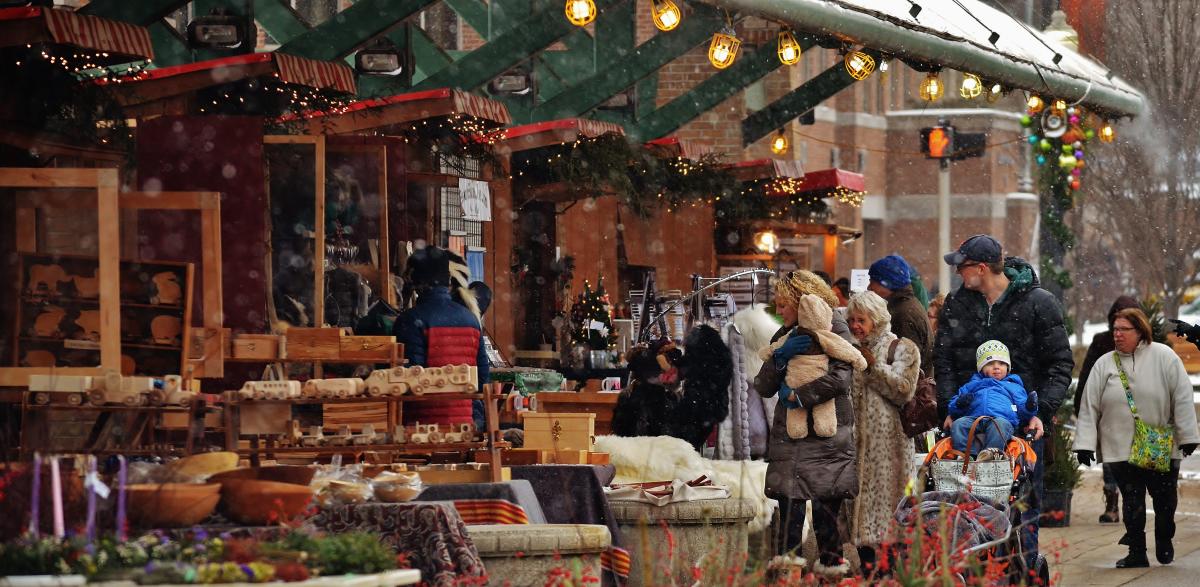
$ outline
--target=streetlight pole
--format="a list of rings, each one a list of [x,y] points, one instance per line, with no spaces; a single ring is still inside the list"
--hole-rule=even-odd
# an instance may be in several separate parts
[[[939,167],[938,183],[939,187],[938,204],[938,255],[950,249],[950,179],[949,158],[940,158]],[[944,263],[938,263],[939,269],[938,293],[945,294],[950,291],[950,267]]]

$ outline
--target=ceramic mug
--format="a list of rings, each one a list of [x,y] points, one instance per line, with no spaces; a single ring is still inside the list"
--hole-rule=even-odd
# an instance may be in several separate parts
[[[601,389],[605,392],[621,391],[621,377],[607,377],[602,380]]]

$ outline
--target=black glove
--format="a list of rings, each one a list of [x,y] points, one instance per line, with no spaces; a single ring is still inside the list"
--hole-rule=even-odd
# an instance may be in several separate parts
[[[975,396],[974,392],[968,392],[959,396],[956,402],[956,408],[960,411],[965,412],[969,410],[971,405],[974,403]]]
[[[1028,399],[1025,408],[1028,411],[1032,413],[1037,413],[1039,408],[1038,396],[1036,391],[1030,391],[1028,394]]]
[[[1079,463],[1085,466],[1090,466],[1094,460],[1094,451],[1086,450],[1079,450],[1075,452]]]
[[[1184,457],[1188,457],[1192,455],[1199,445],[1195,443],[1186,444],[1180,445],[1180,449]]]

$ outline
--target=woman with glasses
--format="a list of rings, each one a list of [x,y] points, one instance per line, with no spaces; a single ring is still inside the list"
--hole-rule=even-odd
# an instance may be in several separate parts
[[[1175,512],[1178,500],[1178,479],[1180,460],[1192,453],[1200,442],[1191,386],[1182,361],[1170,346],[1152,341],[1149,320],[1140,309],[1128,308],[1116,312],[1112,327],[1115,350],[1100,357],[1091,371],[1082,395],[1074,448],[1080,462],[1088,466],[1096,458],[1112,467],[1122,498],[1122,511],[1126,532],[1123,542],[1129,548],[1127,556],[1115,562],[1117,568],[1149,567],[1146,551],[1146,492],[1150,494],[1154,507],[1156,559],[1162,564],[1170,564],[1174,556]],[[1174,435],[1169,469],[1161,472],[1130,463],[1136,418],[1147,425],[1169,427]]]

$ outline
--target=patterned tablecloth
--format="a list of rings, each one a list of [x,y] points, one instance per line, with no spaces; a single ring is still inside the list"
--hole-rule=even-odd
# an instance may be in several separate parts
[[[412,567],[420,570],[425,583],[432,586],[447,586],[464,584],[463,578],[486,577],[485,567],[467,532],[465,524],[451,503],[411,502],[407,503],[370,503],[334,506],[320,509],[309,522],[319,529],[331,533],[362,531],[374,533],[398,552],[406,555]]]

